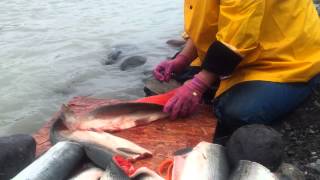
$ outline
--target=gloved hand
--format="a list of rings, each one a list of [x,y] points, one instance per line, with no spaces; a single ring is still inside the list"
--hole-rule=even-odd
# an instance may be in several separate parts
[[[178,73],[183,71],[189,64],[190,59],[187,56],[180,54],[178,55],[177,55],[175,59],[171,60],[166,60],[162,62],[154,69],[153,73],[156,79],[157,79],[160,81],[164,81],[168,82],[171,79],[172,73]]]
[[[180,117],[184,117],[189,115],[195,111],[197,107],[201,102],[203,93],[209,88],[209,85],[208,85],[202,81],[199,77],[195,76],[193,79],[187,82],[177,90],[177,91],[173,97],[169,99],[169,100],[164,107],[163,111],[170,114],[171,119],[175,119],[179,116]]]

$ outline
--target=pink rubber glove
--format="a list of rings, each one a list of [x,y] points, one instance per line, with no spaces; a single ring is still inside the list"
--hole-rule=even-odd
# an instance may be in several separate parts
[[[184,117],[189,115],[195,111],[197,107],[201,102],[203,93],[210,87],[202,81],[199,77],[195,76],[192,80],[187,82],[177,90],[177,91],[173,97],[169,99],[169,100],[164,107],[163,111],[170,114],[171,119],[175,119],[178,117]]]
[[[173,60],[166,60],[162,62],[154,69],[153,73],[156,79],[157,79],[160,81],[164,81],[168,82],[171,79],[172,73],[177,73],[181,72],[190,64],[189,59],[187,56],[180,54],[176,56],[177,57]]]

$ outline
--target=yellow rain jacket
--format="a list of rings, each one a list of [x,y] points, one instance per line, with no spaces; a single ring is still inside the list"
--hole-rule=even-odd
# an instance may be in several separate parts
[[[208,47],[216,40],[218,40],[243,57],[240,63],[229,78],[221,80],[220,86],[216,94],[217,97],[232,86],[241,82],[257,80],[276,82],[306,82],[320,72],[320,20],[312,0],[185,0],[184,14],[185,16],[185,32],[195,45],[197,49],[199,58],[192,63],[192,65],[200,65],[206,54]]]

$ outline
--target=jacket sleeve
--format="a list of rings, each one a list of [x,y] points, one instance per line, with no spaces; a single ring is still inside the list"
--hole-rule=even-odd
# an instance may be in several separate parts
[[[226,76],[231,74],[236,67],[246,55],[257,48],[259,44],[260,30],[262,20],[264,16],[265,8],[265,0],[220,0],[220,7],[218,27],[218,31],[216,35],[217,40],[210,46],[208,50],[202,66],[205,69],[209,71],[217,74],[221,76]]]

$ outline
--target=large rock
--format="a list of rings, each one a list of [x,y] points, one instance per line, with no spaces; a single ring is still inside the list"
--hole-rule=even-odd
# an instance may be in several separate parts
[[[282,161],[283,152],[283,148],[284,144],[281,136],[278,132],[271,128],[263,125],[249,125],[242,127],[235,131],[232,135],[227,143],[227,154],[229,159],[232,166],[236,166],[240,160],[247,160],[259,163],[273,171],[278,168]]]
[[[140,56],[134,56],[130,57],[126,59],[121,63],[120,68],[123,71],[137,67],[142,65],[146,63],[147,59],[146,57]]]
[[[181,47],[185,45],[186,41],[181,39],[173,39],[169,40],[166,42],[167,44],[172,46],[175,47]]]
[[[104,64],[107,65],[111,65],[115,63],[119,58],[119,57],[122,52],[121,50],[116,48],[112,48],[107,57],[107,60],[104,61]]]
[[[36,143],[32,136],[28,135],[17,134],[19,135],[15,135],[4,137],[0,137],[0,179],[3,180],[9,179],[16,175],[19,172],[31,163],[35,158]]]
[[[161,94],[163,94],[167,92],[177,88],[181,86],[181,84],[175,80],[171,79],[170,81],[166,82],[161,82],[153,77],[152,75],[151,77],[145,80],[144,93],[145,91],[146,96],[156,95]]]

